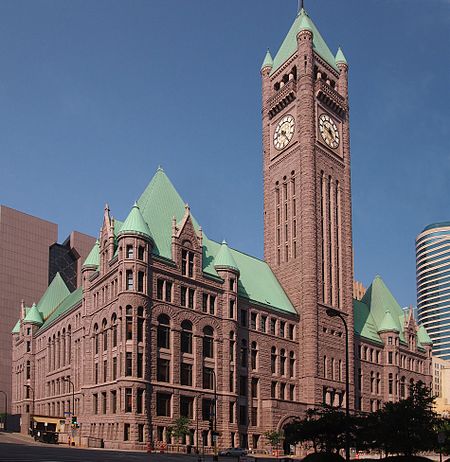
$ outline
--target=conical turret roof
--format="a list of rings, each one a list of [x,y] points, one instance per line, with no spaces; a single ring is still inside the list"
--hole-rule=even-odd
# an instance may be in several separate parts
[[[395,332],[399,333],[400,331],[392,315],[389,310],[386,310],[384,317],[381,322],[378,329],[378,333],[383,332]]]
[[[428,334],[424,326],[425,325],[420,325],[417,333],[419,342],[423,345],[430,345],[432,344],[432,340]]]
[[[344,64],[348,64],[343,52],[341,48],[342,47],[339,47],[335,57],[335,60],[336,64],[342,63]]]
[[[20,318],[16,323],[11,332],[13,334],[18,334],[20,331]]]
[[[261,70],[265,68],[265,67],[269,67],[272,68],[273,64],[273,59],[269,50],[268,48],[263,62],[261,66]]]
[[[333,68],[338,71],[333,53],[331,51],[312,20],[303,8],[299,12],[278,51],[274,59],[271,74],[272,74],[284,64],[297,50],[297,35],[302,30],[310,30],[313,34],[313,50]]]
[[[236,262],[231,253],[226,241],[222,241],[221,247],[215,258],[214,265],[216,269],[224,268],[222,269],[228,269],[239,272],[239,269]]]
[[[98,267],[100,263],[99,248],[99,242],[97,238],[96,242],[87,257],[83,264],[83,267],[87,267],[91,266],[94,267]]]
[[[130,212],[125,221],[122,225],[119,234],[130,233],[137,234],[151,239],[151,234],[150,230],[141,213],[138,204],[135,202]]]
[[[33,303],[32,307],[29,309],[25,317],[23,322],[26,323],[36,324],[40,326],[43,324],[43,320],[42,316],[35,303]]]

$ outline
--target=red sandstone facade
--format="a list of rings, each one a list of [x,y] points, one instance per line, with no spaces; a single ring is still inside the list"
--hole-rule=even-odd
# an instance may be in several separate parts
[[[271,308],[238,294],[239,270],[229,267],[217,268],[217,277],[212,277],[201,270],[206,266],[202,232],[195,228],[188,206],[181,223],[173,222],[170,259],[156,256],[152,239],[136,232],[114,233],[115,223],[106,208],[99,243],[99,265],[84,265],[82,276],[83,296],[52,323],[39,328],[25,322],[13,337],[14,411],[27,417],[30,413],[62,417],[71,405],[70,387],[62,378],[71,378],[75,387],[75,412],[80,423],[79,436],[99,436],[109,448],[144,448],[149,441],[157,447],[171,442],[167,430],[181,414],[191,419],[192,434],[185,443],[211,448],[213,437],[208,421],[216,387],[218,447],[240,446],[261,449],[268,446],[263,434],[268,430],[279,429],[310,407],[325,404],[342,407],[349,398],[352,409],[374,410],[384,401],[406,397],[408,382],[421,379],[430,384],[430,346],[417,349],[415,321],[409,318],[405,326],[408,342],[400,342],[398,332],[381,332],[379,342],[364,337],[354,324],[351,213],[351,201],[347,63],[339,62],[334,67],[313,51],[313,32],[306,27],[297,33],[297,51],[274,72],[270,63],[262,67],[262,94],[265,258],[293,305],[297,314]],[[327,317],[325,309],[333,307],[347,318],[350,337],[350,397],[345,396],[345,338],[341,320]],[[282,150],[274,147],[274,135],[279,123],[288,114],[294,119],[293,137]],[[338,127],[339,145],[332,149],[320,136],[320,115],[328,114]],[[34,390],[34,397],[26,394],[27,382]]]

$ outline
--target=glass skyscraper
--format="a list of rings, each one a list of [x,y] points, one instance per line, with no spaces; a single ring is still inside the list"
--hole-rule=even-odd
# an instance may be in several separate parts
[[[416,238],[416,264],[417,286],[417,303],[419,320],[425,327],[433,342],[433,355],[445,359],[450,359],[450,221],[431,224],[424,229]]]

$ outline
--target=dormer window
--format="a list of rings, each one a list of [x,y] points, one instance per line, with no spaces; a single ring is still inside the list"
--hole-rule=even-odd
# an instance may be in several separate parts
[[[190,251],[183,249],[182,252],[182,275],[190,277],[193,277],[194,271],[194,253]]]

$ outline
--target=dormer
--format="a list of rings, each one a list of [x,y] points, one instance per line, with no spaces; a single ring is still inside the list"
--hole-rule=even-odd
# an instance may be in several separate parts
[[[197,278],[201,276],[202,272],[203,236],[201,226],[198,232],[195,229],[189,206],[186,203],[184,216],[180,223],[177,223],[175,216],[172,221],[172,259],[180,269],[181,275],[190,278]]]

